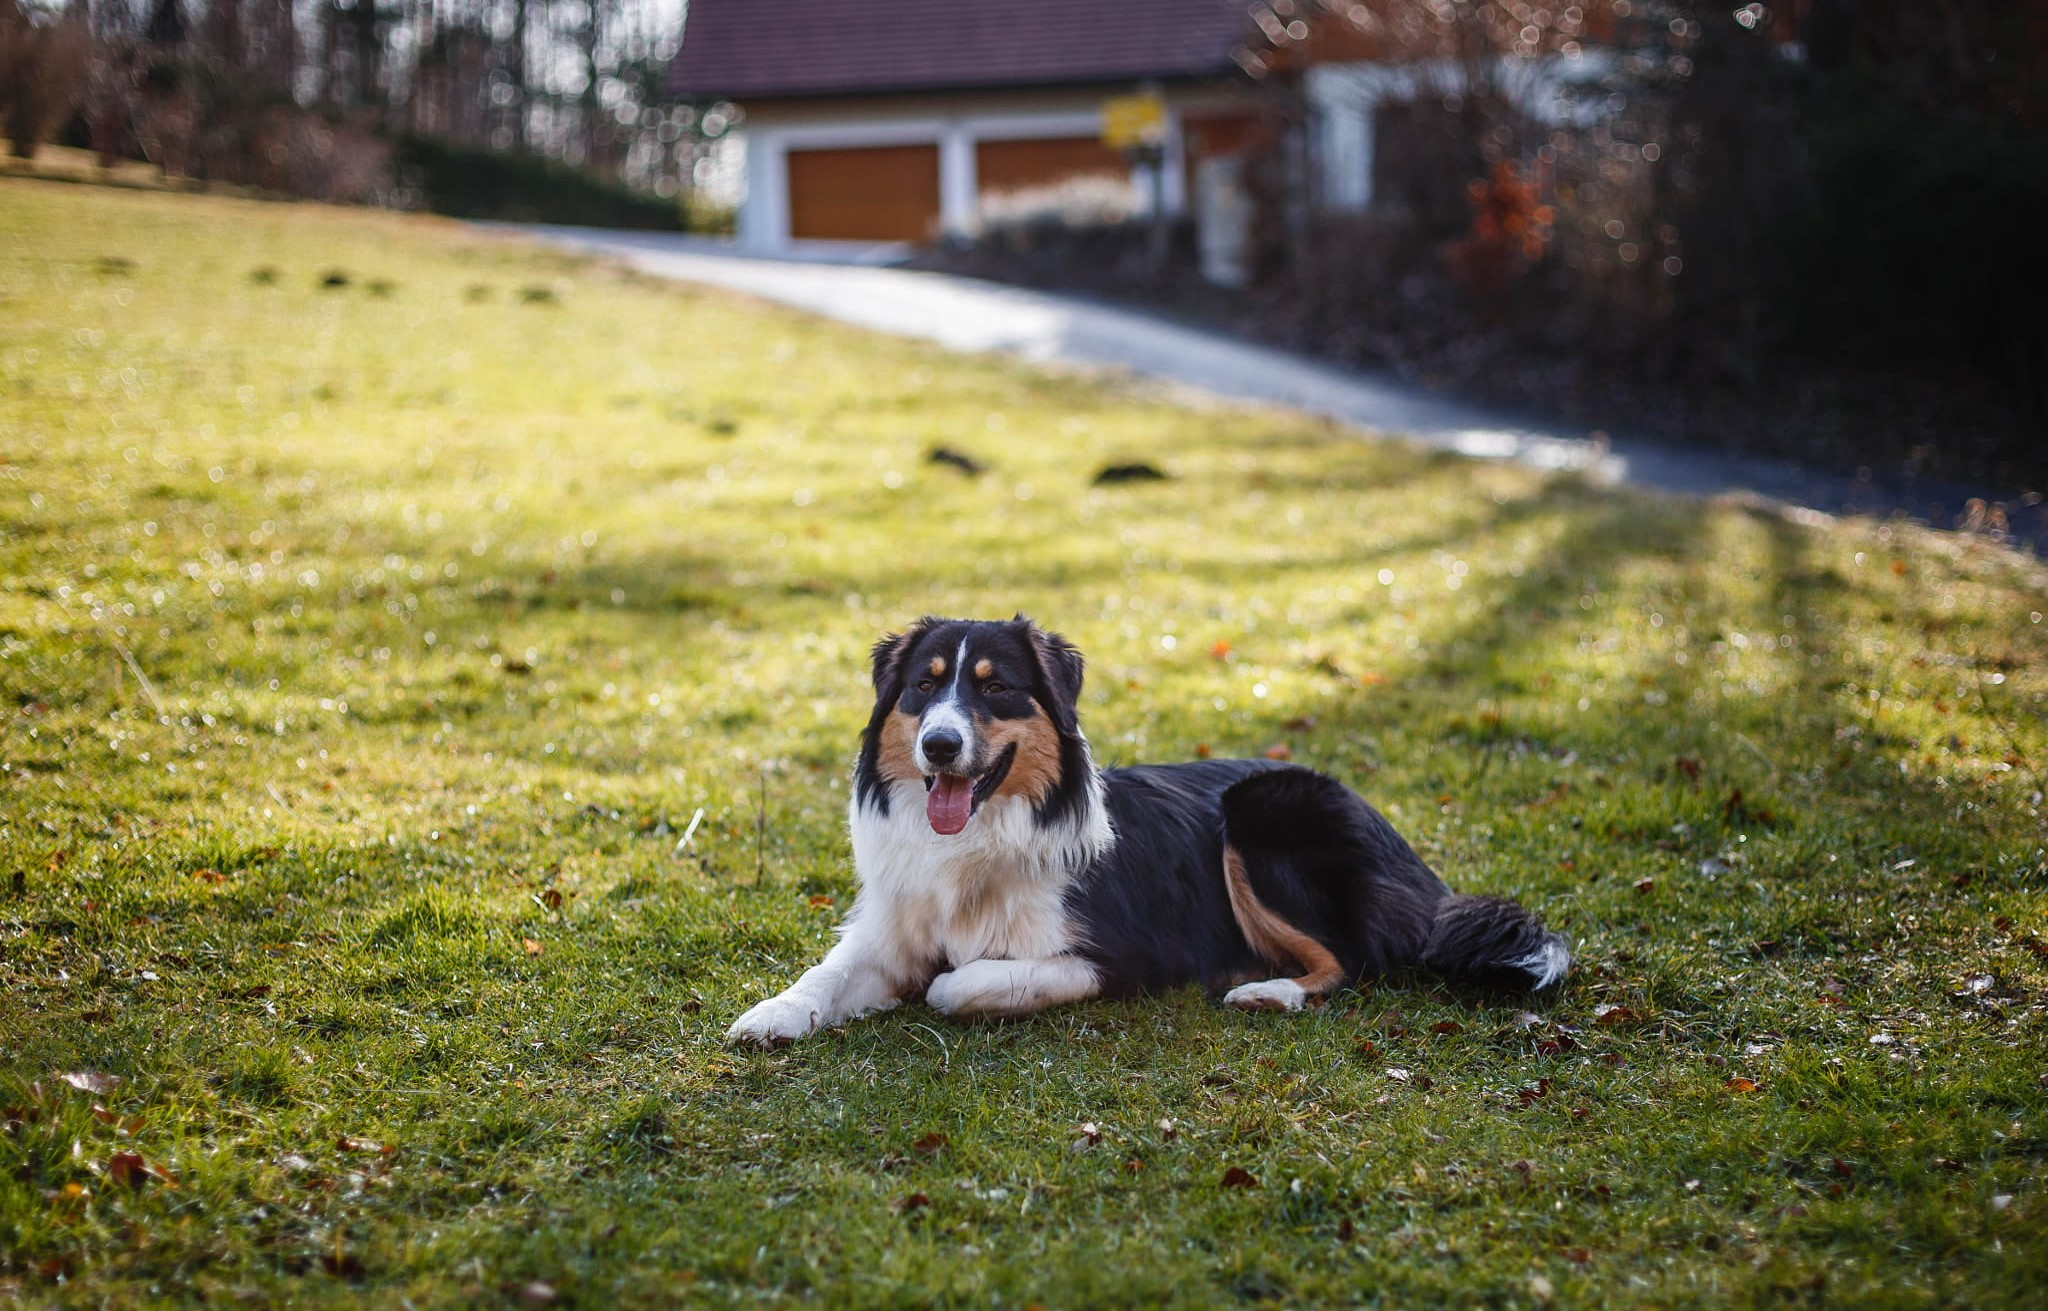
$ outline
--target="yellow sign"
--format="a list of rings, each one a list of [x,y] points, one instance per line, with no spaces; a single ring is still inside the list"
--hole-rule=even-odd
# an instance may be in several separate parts
[[[1153,92],[1105,100],[1101,112],[1102,122],[1101,139],[1104,146],[1117,151],[1164,145],[1166,134],[1165,106],[1162,98]]]

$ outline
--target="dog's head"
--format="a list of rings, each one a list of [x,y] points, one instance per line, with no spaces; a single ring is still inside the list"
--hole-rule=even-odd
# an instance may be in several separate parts
[[[1072,645],[1020,615],[1008,622],[925,618],[902,633],[886,637],[873,648],[873,673],[877,699],[864,739],[859,782],[862,794],[876,793],[884,810],[893,784],[921,780],[930,828],[943,835],[959,834],[983,805],[995,797],[1021,797],[1049,819],[1088,772],[1087,750],[1076,720],[1084,663]]]

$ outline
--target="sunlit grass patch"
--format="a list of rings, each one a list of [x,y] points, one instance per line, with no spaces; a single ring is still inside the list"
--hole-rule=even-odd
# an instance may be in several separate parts
[[[546,1282],[565,1300],[1021,1305],[1533,1303],[1541,1278],[1559,1303],[2022,1303],[2043,1272],[2044,762],[2048,762],[2048,598],[2039,566],[1981,542],[1866,521],[1803,528],[1762,507],[1655,499],[1377,442],[1289,414],[1182,410],[1112,384],[955,356],[533,250],[433,220],[0,181],[0,1289],[30,1301],[287,1300],[475,1302]],[[1538,1007],[1389,983],[1299,1017],[1225,1015],[1193,993],[963,1028],[915,1004],[774,1056],[723,1050],[724,1025],[820,954],[854,893],[841,820],[874,637],[925,612],[1003,616],[1020,609],[1069,634],[1091,660],[1083,713],[1106,761],[1283,752],[1355,783],[1462,889],[1515,892],[1578,941],[1580,971]],[[1138,461],[1169,477],[1095,487],[1100,468]],[[927,458],[941,444],[987,466],[978,477]]]

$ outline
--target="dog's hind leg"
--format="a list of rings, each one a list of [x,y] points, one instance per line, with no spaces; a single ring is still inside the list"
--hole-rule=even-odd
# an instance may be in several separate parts
[[[1345,970],[1329,947],[1286,920],[1261,901],[1253,889],[1242,858],[1234,847],[1226,845],[1223,852],[1224,874],[1232,913],[1248,942],[1259,955],[1277,967],[1299,969],[1298,975],[1245,983],[1230,990],[1223,998],[1225,1004],[1239,1009],[1297,1011],[1311,1000],[1327,995],[1345,983]]]

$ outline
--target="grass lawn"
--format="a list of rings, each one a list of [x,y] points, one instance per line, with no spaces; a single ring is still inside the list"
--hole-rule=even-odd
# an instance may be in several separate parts
[[[2041,567],[1989,544],[1880,523],[1797,524],[1765,509],[1661,499],[1373,442],[1295,415],[1183,410],[1133,390],[912,345],[519,247],[434,220],[15,180],[0,188],[0,1301],[125,1307],[204,1301],[899,1306],[2036,1305],[2048,1267],[2047,587]],[[1574,977],[1538,1006],[1390,981],[1300,1016],[1224,1013],[1195,992],[963,1027],[916,1004],[773,1054],[724,1049],[725,1025],[819,956],[854,890],[842,817],[873,639],[925,611],[1004,617],[1019,608],[1068,633],[1091,658],[1085,721],[1109,763],[1286,750],[1359,786],[1459,889],[1516,893],[1579,944]],[[1100,465],[1157,461],[1170,481],[1092,489]],[[939,441],[989,462],[978,480],[922,458]]]

